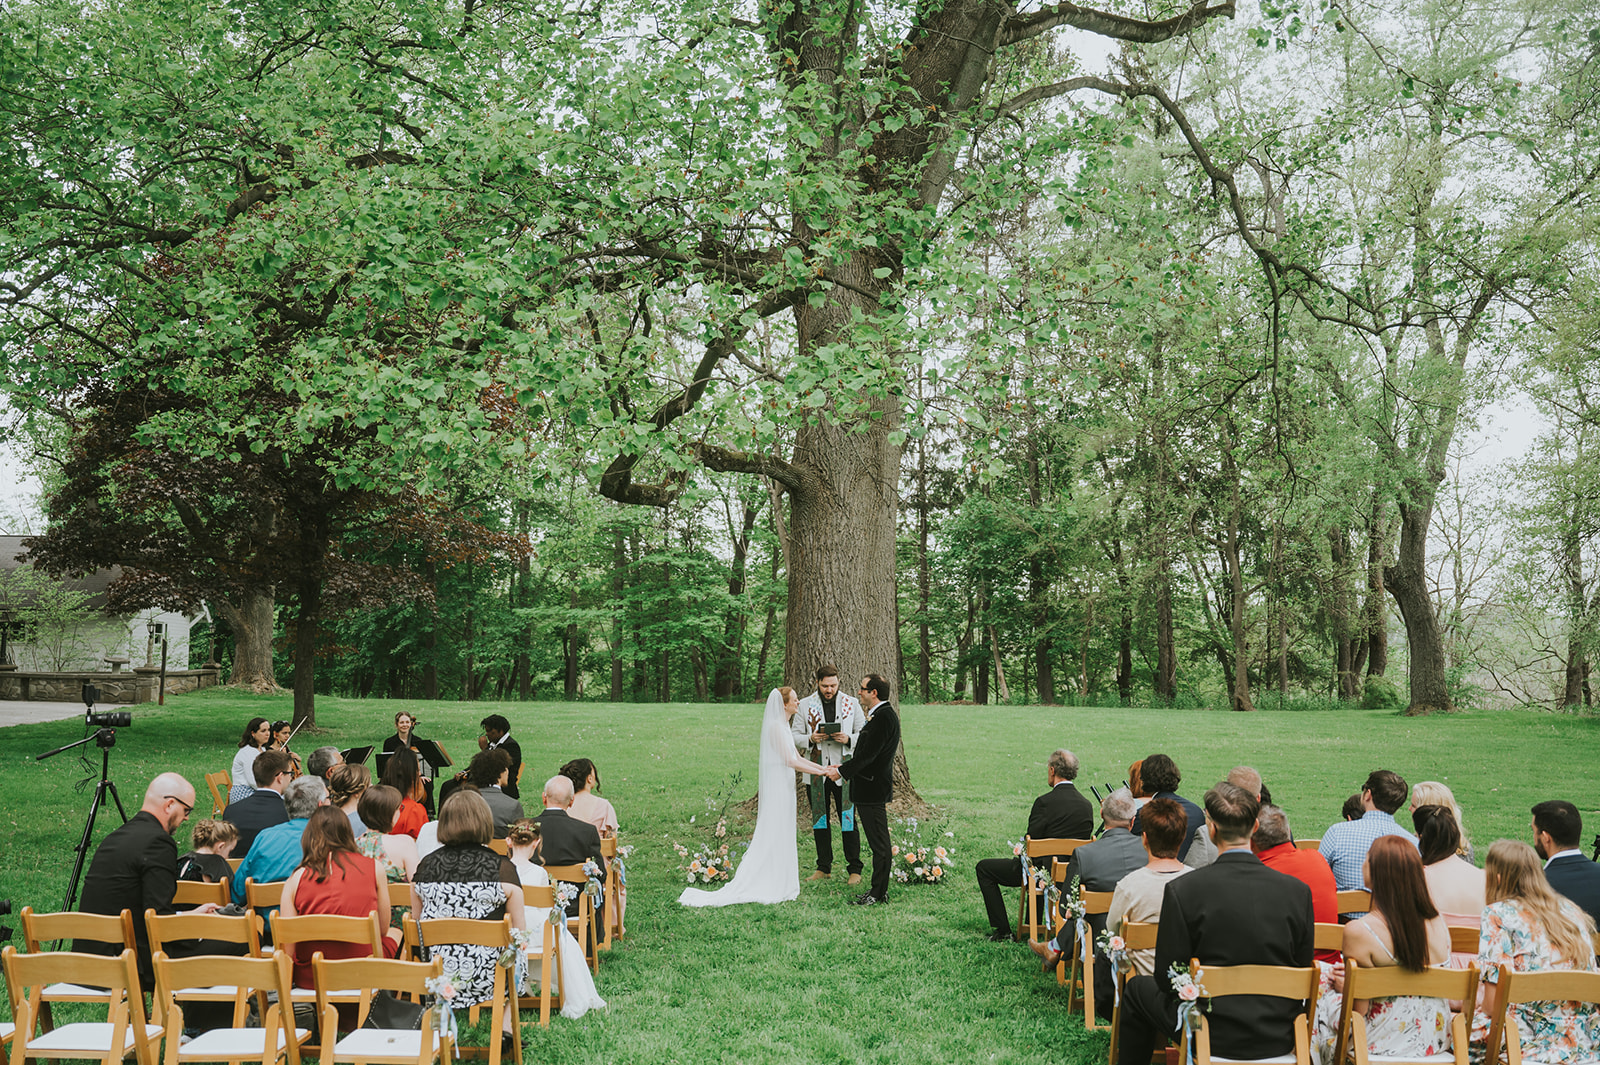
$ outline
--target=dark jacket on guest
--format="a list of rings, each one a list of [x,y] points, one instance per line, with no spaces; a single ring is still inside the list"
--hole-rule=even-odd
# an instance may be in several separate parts
[[[1600,866],[1579,854],[1571,854],[1551,860],[1545,870],[1546,878],[1555,891],[1573,901],[1600,924]]]
[[[255,838],[262,830],[287,822],[289,818],[282,795],[268,787],[257,790],[247,797],[229,804],[223,814],[223,819],[235,825],[238,830],[238,841],[233,852],[241,859],[245,858]]]
[[[1027,832],[1028,839],[1093,839],[1096,812],[1089,800],[1080,793],[1072,781],[1060,781],[1049,790],[1036,798],[1030,811]],[[1033,860],[1035,864],[1045,868],[1053,859],[1045,857]]]
[[[155,816],[142,810],[107,836],[95,853],[84,877],[80,911],[90,913],[116,915],[126,909],[132,911],[141,986],[153,988],[150,945],[144,915],[146,908],[166,915],[174,912],[172,901],[177,885],[177,848],[172,836]],[[124,948],[122,942],[112,943],[75,939],[72,949],[77,952],[113,956],[120,954]]]

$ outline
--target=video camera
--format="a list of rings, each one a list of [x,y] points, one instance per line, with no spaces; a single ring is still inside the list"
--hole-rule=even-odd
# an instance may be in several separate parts
[[[95,712],[94,706],[100,695],[99,689],[94,685],[86,683],[82,688],[82,694],[86,709],[86,725],[98,728],[110,728],[131,727],[132,721],[131,711],[117,711]]]

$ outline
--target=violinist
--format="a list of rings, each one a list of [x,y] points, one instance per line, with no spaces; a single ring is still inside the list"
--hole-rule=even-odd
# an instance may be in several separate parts
[[[288,744],[293,732],[290,721],[279,720],[272,723],[271,727],[272,731],[271,738],[266,749],[280,750],[289,756],[292,777],[297,778],[303,774],[302,759],[288,748]]]

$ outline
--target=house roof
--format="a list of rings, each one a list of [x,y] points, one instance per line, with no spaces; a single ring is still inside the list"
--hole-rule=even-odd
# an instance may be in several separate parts
[[[87,604],[98,610],[105,611],[107,598],[106,590],[122,573],[121,567],[113,567],[97,571],[78,577],[63,578],[61,582],[65,587],[89,593],[91,597]],[[0,535],[0,575],[27,565],[17,557],[27,554],[22,542],[26,537],[13,535]]]

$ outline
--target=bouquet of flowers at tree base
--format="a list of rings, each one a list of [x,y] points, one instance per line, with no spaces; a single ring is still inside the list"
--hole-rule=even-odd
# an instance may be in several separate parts
[[[930,830],[929,834],[934,842],[923,839],[917,818],[908,817],[895,820],[891,851],[892,858],[891,877],[899,883],[941,883],[945,878],[954,853],[953,844],[943,842],[954,839],[953,831]]]
[[[687,883],[720,883],[732,878],[738,858],[747,847],[749,843],[741,843],[731,846],[719,838],[692,849],[674,841],[672,845],[680,859],[679,871],[685,876]]]

